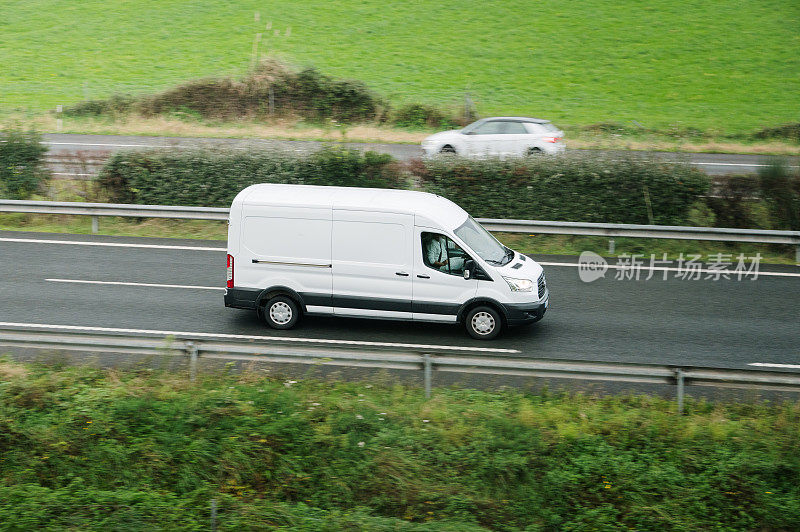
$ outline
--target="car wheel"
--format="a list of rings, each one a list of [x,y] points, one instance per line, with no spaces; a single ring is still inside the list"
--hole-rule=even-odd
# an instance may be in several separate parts
[[[454,147],[448,144],[442,147],[439,152],[441,154],[455,154],[457,153]]]
[[[265,321],[271,328],[284,330],[292,328],[297,322],[300,316],[299,308],[295,301],[288,297],[284,296],[277,296],[270,299],[266,304],[262,313]]]
[[[538,156],[543,155],[544,152],[539,148],[535,147],[528,149],[527,154],[529,156]]]
[[[468,334],[474,338],[482,340],[491,340],[498,336],[501,332],[503,323],[499,312],[493,308],[488,306],[478,306],[467,313],[465,323]]]

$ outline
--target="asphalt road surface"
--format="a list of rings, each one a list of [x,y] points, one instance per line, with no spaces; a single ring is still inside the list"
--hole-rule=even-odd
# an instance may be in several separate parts
[[[658,270],[649,281],[644,270],[640,280],[617,280],[613,267],[604,278],[588,283],[580,281],[574,257],[535,256],[544,265],[551,293],[551,308],[541,323],[509,330],[495,342],[472,341],[460,326],[336,318],[307,317],[291,331],[268,330],[252,312],[223,307],[225,263],[225,242],[0,232],[0,321],[14,323],[296,337],[519,349],[525,357],[639,362],[741,368],[753,363],[800,364],[800,268],[792,266],[762,266],[757,280],[684,280]]]
[[[292,141],[253,139],[212,139],[190,138],[91,135],[49,134],[44,136],[44,143],[50,147],[49,154],[57,156],[81,152],[90,157],[104,157],[111,153],[122,150],[132,150],[153,148],[175,150],[199,147],[222,147],[240,149],[263,148],[274,148],[299,152],[310,152],[318,149],[327,143],[307,141]],[[764,156],[727,154],[698,154],[658,152],[596,152],[611,155],[633,154],[685,164],[690,164],[711,175],[738,174],[754,174],[766,162]],[[400,161],[423,156],[420,145],[398,144],[346,143],[345,146],[363,150],[369,150],[390,154]],[[77,170],[60,165],[53,170],[59,173],[72,174]],[[794,157],[788,160],[794,168],[800,167],[800,158]]]

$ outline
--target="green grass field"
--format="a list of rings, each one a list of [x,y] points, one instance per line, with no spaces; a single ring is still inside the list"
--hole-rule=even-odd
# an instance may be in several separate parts
[[[564,126],[609,122],[663,129],[674,127],[738,134],[800,119],[800,4],[776,0],[744,3],[733,0],[663,2],[592,0],[573,2],[442,1],[436,2],[359,0],[283,2],[272,0],[243,0],[233,3],[170,0],[123,2],[36,0],[6,0],[0,7],[0,113],[35,113],[88,98],[103,98],[115,93],[151,93],[200,76],[244,75],[250,64],[256,33],[263,34],[258,54],[274,54],[297,66],[314,66],[331,75],[362,80],[395,103],[422,102],[456,109],[468,91],[481,115],[518,114],[547,117]]]

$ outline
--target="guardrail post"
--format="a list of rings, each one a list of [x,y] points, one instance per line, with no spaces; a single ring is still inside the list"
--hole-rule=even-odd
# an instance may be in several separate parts
[[[678,412],[681,416],[684,412],[684,372],[680,369],[676,369],[675,373],[677,384],[677,390]]]
[[[215,532],[217,529],[217,501],[215,498],[211,500],[211,524],[210,528],[212,532]]]
[[[92,216],[91,219],[92,233],[96,235],[99,231],[99,217],[97,216]]]
[[[425,398],[429,399],[431,395],[431,387],[432,371],[430,355],[426,353],[427,354],[423,354],[424,385],[425,393]]]
[[[195,381],[197,372],[198,348],[194,342],[186,342],[186,350],[190,357],[189,362],[190,377],[190,381]]]
[[[613,239],[609,239],[608,244],[608,252],[611,256],[612,255],[615,253],[615,240]]]
[[[795,260],[797,265],[800,265],[800,245],[799,243],[796,247],[796,256]]]

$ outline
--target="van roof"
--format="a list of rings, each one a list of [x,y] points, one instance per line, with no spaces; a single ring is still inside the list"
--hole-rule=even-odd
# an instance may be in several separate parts
[[[234,204],[240,202],[245,205],[264,205],[350,209],[412,214],[424,217],[442,228],[453,229],[461,225],[469,215],[462,208],[446,198],[430,193],[417,191],[390,189],[303,185],[281,184],[255,184],[241,191],[234,200]]]

